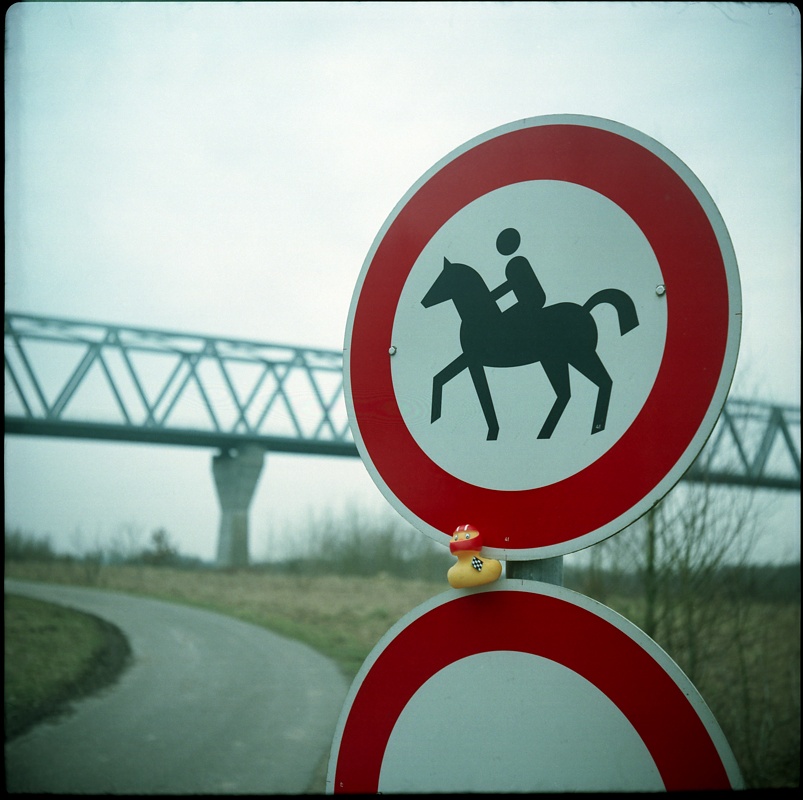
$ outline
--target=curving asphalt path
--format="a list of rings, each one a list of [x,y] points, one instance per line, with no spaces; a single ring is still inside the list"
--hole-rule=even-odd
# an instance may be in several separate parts
[[[106,619],[125,632],[133,652],[133,662],[114,686],[74,704],[74,712],[62,719],[41,724],[5,746],[7,793],[109,794],[299,794],[314,790],[315,771],[328,753],[348,686],[334,664],[307,646],[225,616],[188,607],[92,589],[6,580],[5,591],[72,607]]]

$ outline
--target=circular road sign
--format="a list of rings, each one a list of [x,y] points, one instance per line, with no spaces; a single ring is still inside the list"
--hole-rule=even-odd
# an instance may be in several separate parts
[[[664,791],[743,788],[735,756],[707,705],[682,671],[646,634],[607,607],[565,588],[527,581],[509,580],[469,592],[452,590],[427,601],[400,620],[375,647],[352,684],[337,725],[329,763],[327,789],[329,793],[537,792],[542,791]]]
[[[703,185],[675,155],[647,136],[618,123],[592,117],[559,115],[527,119],[490,131],[463,145],[431,168],[404,196],[380,230],[365,260],[350,307],[344,350],[344,384],[349,417],[356,444],[371,476],[390,503],[417,528],[442,543],[462,523],[481,530],[489,556],[513,560],[546,558],[576,551],[615,534],[649,510],[683,475],[705,444],[724,405],[736,364],[741,325],[741,298],[736,258],[724,223]]]

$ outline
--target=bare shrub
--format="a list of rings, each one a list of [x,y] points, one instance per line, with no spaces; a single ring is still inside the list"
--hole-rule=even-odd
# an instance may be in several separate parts
[[[59,557],[52,547],[49,537],[39,536],[24,532],[19,529],[4,530],[4,557],[6,561],[53,561]]]
[[[445,547],[441,547],[422,533],[390,513],[371,514],[358,506],[352,504],[340,515],[330,510],[311,514],[306,525],[297,538],[295,547],[283,565],[286,570],[298,574],[331,574],[349,576],[372,576],[384,573],[398,577],[437,580],[442,579],[453,561]]]

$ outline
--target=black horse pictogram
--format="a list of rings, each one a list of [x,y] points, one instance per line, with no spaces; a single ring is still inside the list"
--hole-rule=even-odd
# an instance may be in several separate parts
[[[498,439],[499,426],[484,367],[513,367],[540,362],[557,396],[538,435],[539,440],[551,437],[571,397],[569,370],[570,364],[598,387],[591,433],[597,433],[605,428],[612,388],[612,380],[597,354],[598,332],[591,310],[602,302],[612,305],[617,312],[621,336],[640,324],[633,300],[623,291],[615,288],[600,290],[582,305],[568,302],[544,305],[545,296],[527,260],[518,255],[508,263],[506,282],[492,292],[477,271],[469,266],[444,260],[443,269],[421,302],[426,308],[448,300],[453,302],[461,319],[460,338],[463,353],[433,377],[431,424],[440,418],[444,384],[468,368],[488,427],[487,440]],[[509,256],[518,246],[518,232],[508,228],[496,240],[499,252]],[[518,302],[503,312],[495,300],[508,290],[516,292]]]

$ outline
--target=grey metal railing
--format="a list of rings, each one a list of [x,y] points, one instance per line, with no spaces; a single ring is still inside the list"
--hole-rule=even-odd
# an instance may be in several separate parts
[[[338,352],[192,334],[6,313],[4,344],[5,376],[5,433],[61,436],[228,448],[254,443],[274,451],[353,456],[357,454],[349,429],[342,388],[342,353]]]

